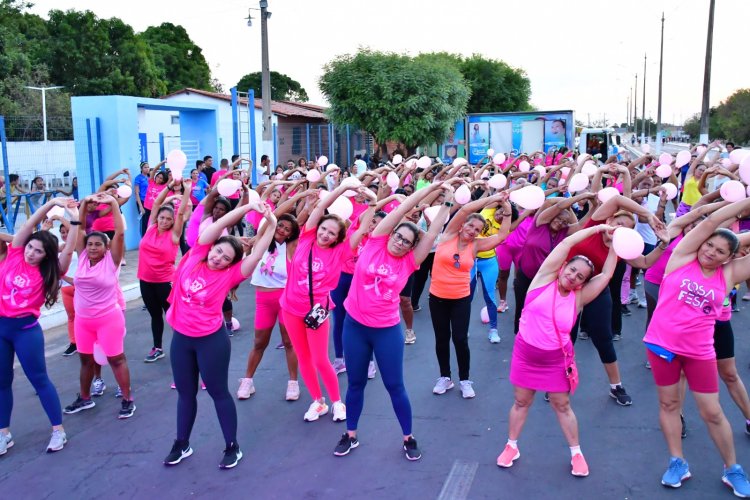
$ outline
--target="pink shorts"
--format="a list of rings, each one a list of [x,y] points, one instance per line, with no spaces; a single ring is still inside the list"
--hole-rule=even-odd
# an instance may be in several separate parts
[[[513,262],[513,254],[510,247],[506,246],[504,243],[496,247],[496,252],[499,268],[500,270],[505,271],[510,270]]]
[[[83,354],[93,354],[93,347],[95,342],[98,342],[107,357],[118,356],[124,352],[125,320],[123,311],[119,309],[113,309],[112,311],[103,316],[95,318],[86,318],[76,315],[74,327],[75,331],[76,346],[79,352]]]
[[[277,317],[280,324],[284,325],[281,313],[280,299],[284,289],[269,291],[260,291],[256,289],[255,298],[255,305],[256,305],[254,325],[256,329],[266,329],[275,327]]]
[[[657,386],[670,386],[678,383],[681,372],[684,372],[689,386],[693,392],[704,393],[719,393],[717,360],[713,359],[702,360],[676,355],[670,363],[647,349],[647,354],[653,377]]]

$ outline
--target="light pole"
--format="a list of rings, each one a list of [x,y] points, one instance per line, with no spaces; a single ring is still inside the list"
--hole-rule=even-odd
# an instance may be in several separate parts
[[[271,106],[271,95],[268,44],[267,19],[271,17],[271,13],[267,11],[268,4],[268,0],[260,0],[261,18],[262,56],[262,102],[263,138],[264,143],[272,141]]]
[[[661,24],[661,37],[660,60],[659,77],[658,100],[657,120],[656,129],[656,152],[661,153],[662,141],[661,119],[662,107],[662,83],[663,61],[664,31],[664,13],[662,13]]]
[[[62,86],[40,87],[26,86],[24,87],[28,89],[41,91],[42,95],[43,126],[43,138],[44,142],[48,142],[48,137],[46,117],[46,91],[50,90],[60,89],[64,87]]]
[[[706,50],[704,70],[704,78],[703,87],[702,106],[700,124],[700,136],[699,143],[708,144],[709,138],[709,109],[710,87],[711,68],[712,56],[712,46],[715,0],[710,0],[710,4]]]
[[[636,72],[635,76],[634,97],[633,105],[634,103],[633,120],[633,133],[635,138],[637,139],[638,133],[637,116],[638,118],[637,107],[637,99],[638,77]]]
[[[646,78],[646,66],[647,56],[648,55],[644,54],[644,74],[643,78],[642,107],[642,137],[641,135],[642,140],[642,144],[646,144],[646,138],[645,133],[646,135],[645,111],[645,100]]]

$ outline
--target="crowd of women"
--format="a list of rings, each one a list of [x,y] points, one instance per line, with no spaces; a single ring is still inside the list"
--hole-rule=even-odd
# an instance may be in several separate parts
[[[404,455],[411,461],[422,457],[412,431],[412,409],[404,383],[404,347],[418,341],[412,321],[429,278],[428,301],[439,373],[432,393],[442,396],[458,382],[462,398],[475,398],[468,338],[472,302],[478,283],[486,306],[487,342],[496,343],[515,334],[510,374],[515,396],[509,414],[508,439],[496,465],[510,468],[520,456],[518,440],[537,390],[545,393],[570,447],[572,475],[589,475],[571,402],[579,378],[573,346],[577,340],[592,339],[609,382],[608,395],[622,407],[633,403],[622,382],[615,345],[621,337],[624,306],[633,297],[648,310],[644,355],[657,387],[661,425],[671,458],[661,484],[676,488],[691,475],[681,447],[683,401],[688,386],[724,463],[722,479],[739,496],[750,496],[750,484],[735,456],[731,428],[720,407],[718,379],[722,379],[750,425],[750,400],[735,367],[730,295],[750,277],[750,233],[744,233],[750,214],[750,199],[707,186],[713,176],[749,181],[743,155],[708,159],[714,143],[668,161],[645,154],[633,162],[611,157],[604,163],[563,150],[517,156],[489,155],[473,167],[461,158],[447,165],[437,160],[394,157],[377,168],[342,169],[321,160],[290,162],[253,187],[239,157],[214,170],[207,156],[184,179],[160,165],[143,164],[131,192],[128,169],[114,173],[95,193],[79,201],[57,197],[42,206],[13,236],[3,236],[0,297],[0,456],[14,444],[10,427],[14,353],[35,389],[53,427],[48,452],[61,450],[67,439],[61,416],[90,409],[105,389],[100,364],[110,365],[122,400],[118,418],[128,419],[136,410],[125,351],[125,303],[117,281],[124,258],[125,223],[120,208],[134,195],[142,220],[138,267],[141,294],[150,318],[154,345],[144,360],[151,364],[169,355],[177,396],[176,438],[164,464],[175,465],[193,453],[189,438],[196,418],[199,382],[212,398],[226,445],[220,467],[233,468],[243,456],[237,441],[237,410],[228,383],[233,309],[237,287],[248,278],[254,289],[254,341],[235,397],[246,401],[256,392],[256,372],[278,322],[289,375],[285,397],[289,401],[300,399],[299,373],[312,401],[302,417],[312,423],[330,412],[334,421],[346,421],[346,430],[333,450],[340,457],[359,446],[357,435],[367,381],[379,370],[402,430]],[[60,293],[69,316],[70,354],[79,353],[80,393],[64,410],[46,371],[39,309],[54,303]],[[616,238],[634,228],[643,245],[642,255],[621,256]],[[513,331],[500,332],[498,314],[514,314]],[[512,267],[515,313],[509,312],[508,287]],[[164,349],[165,317],[173,332],[168,353]],[[638,297],[634,285],[644,271],[644,300]],[[458,366],[457,380],[451,373],[451,342]],[[337,375],[345,372],[348,384],[343,398]],[[543,195],[537,202],[529,202],[528,187]],[[329,355],[329,329],[333,336],[334,360]],[[48,230],[59,225],[62,243]],[[665,215],[671,199],[677,216]],[[683,187],[679,207],[673,192]]]

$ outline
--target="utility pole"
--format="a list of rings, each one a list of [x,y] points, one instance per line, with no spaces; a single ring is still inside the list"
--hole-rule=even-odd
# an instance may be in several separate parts
[[[630,125],[630,113],[631,109],[630,104],[632,97],[632,88],[631,86],[630,92],[627,99],[626,118],[626,131],[629,129]]]
[[[633,132],[635,137],[637,138],[638,127],[637,122],[638,113],[637,112],[637,94],[638,82],[637,84],[638,79],[637,72],[635,76],[634,98],[633,105],[634,103],[633,120]]]
[[[26,86],[24,87],[28,89],[41,91],[42,99],[42,110],[43,132],[43,141],[46,143],[48,140],[47,117],[46,116],[46,91],[50,90],[60,89],[64,87],[62,86],[40,87]]]
[[[646,143],[646,134],[645,111],[645,100],[646,78],[646,68],[647,56],[648,55],[644,54],[644,68],[643,85],[642,108],[642,133],[641,137],[642,141],[642,145]]]
[[[267,11],[268,4],[268,0],[260,0],[261,20],[262,54],[262,112],[263,132],[262,137],[264,144],[264,150],[271,152],[274,145],[270,144],[270,150],[267,143],[272,142],[271,94],[268,46],[267,20],[271,17],[271,13]]]
[[[657,113],[656,136],[656,150],[657,154],[661,152],[662,142],[661,118],[662,112],[662,88],[663,58],[664,36],[664,13],[662,13],[661,24],[661,37],[660,60],[659,74],[658,95],[658,108]]]
[[[715,0],[710,0],[708,27],[704,73],[702,105],[700,124],[700,143],[708,144],[709,138],[709,111],[710,85],[712,54],[712,45],[714,16]]]

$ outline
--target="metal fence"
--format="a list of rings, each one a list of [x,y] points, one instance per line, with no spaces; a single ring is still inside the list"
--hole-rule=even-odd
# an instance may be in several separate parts
[[[313,160],[321,156],[327,156],[330,163],[334,163],[342,167],[348,167],[352,165],[357,155],[363,156],[373,154],[373,142],[371,136],[365,132],[348,126],[337,127],[325,122],[308,123],[282,122],[275,129],[275,156],[277,164],[285,165],[287,161],[292,160],[296,162],[300,157]]]

